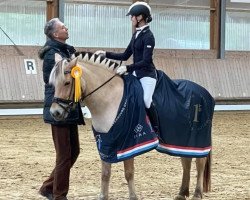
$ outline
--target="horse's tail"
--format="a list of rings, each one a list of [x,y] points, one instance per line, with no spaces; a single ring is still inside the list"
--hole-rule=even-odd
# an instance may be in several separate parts
[[[203,184],[203,191],[206,192],[210,192],[211,190],[211,168],[212,156],[212,152],[211,150],[207,157],[204,171]]]

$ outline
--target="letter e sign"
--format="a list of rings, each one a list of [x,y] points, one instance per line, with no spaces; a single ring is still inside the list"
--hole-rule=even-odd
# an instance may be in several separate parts
[[[37,74],[36,64],[34,59],[24,59],[25,68],[26,72],[26,74]]]

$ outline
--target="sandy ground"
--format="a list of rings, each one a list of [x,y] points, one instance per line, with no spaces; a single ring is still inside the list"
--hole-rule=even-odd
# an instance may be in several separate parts
[[[42,181],[46,178],[53,168],[55,155],[49,126],[43,123],[41,117],[14,117],[8,118],[0,117],[0,133],[1,137],[0,142],[0,200],[44,200],[37,193]],[[204,195],[204,200],[250,200],[250,112],[216,112],[214,117],[213,126],[213,153],[212,176],[212,191]],[[137,157],[135,161],[136,174],[135,175],[136,189],[140,200],[166,200],[173,199],[178,192],[182,175],[180,162],[179,158],[161,154],[154,150],[150,152]],[[81,126],[80,131],[81,153],[71,173],[71,177],[70,190],[68,196],[69,200],[89,200],[96,199],[100,189],[100,163],[90,125],[91,121],[87,119],[87,126]],[[119,200],[128,199],[127,185],[123,173],[123,163],[112,164],[112,174],[110,188],[110,200]],[[191,192],[193,191],[195,182],[195,164],[193,161],[191,180]]]

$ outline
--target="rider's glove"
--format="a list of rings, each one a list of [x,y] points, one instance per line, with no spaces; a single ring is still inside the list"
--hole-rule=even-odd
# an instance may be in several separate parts
[[[116,71],[117,74],[122,75],[126,73],[127,71],[127,66],[123,65],[119,67],[118,67]]]

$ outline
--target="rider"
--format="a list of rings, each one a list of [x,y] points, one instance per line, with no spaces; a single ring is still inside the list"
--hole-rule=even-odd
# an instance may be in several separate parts
[[[120,66],[117,70],[117,74],[122,75],[128,72],[132,74],[138,78],[141,83],[144,93],[144,101],[147,113],[149,117],[155,131],[159,133],[159,124],[157,112],[154,105],[152,101],[152,97],[155,89],[157,76],[155,67],[153,61],[153,52],[155,44],[155,40],[154,36],[149,27],[149,24],[152,20],[151,13],[151,9],[149,5],[145,2],[140,2],[138,1],[131,5],[126,16],[130,15],[131,17],[132,24],[135,29],[136,30],[132,36],[131,40],[125,51],[122,53],[107,52],[100,50],[95,53],[106,57],[112,59],[125,61],[129,59],[132,54],[133,56],[133,64]]]

